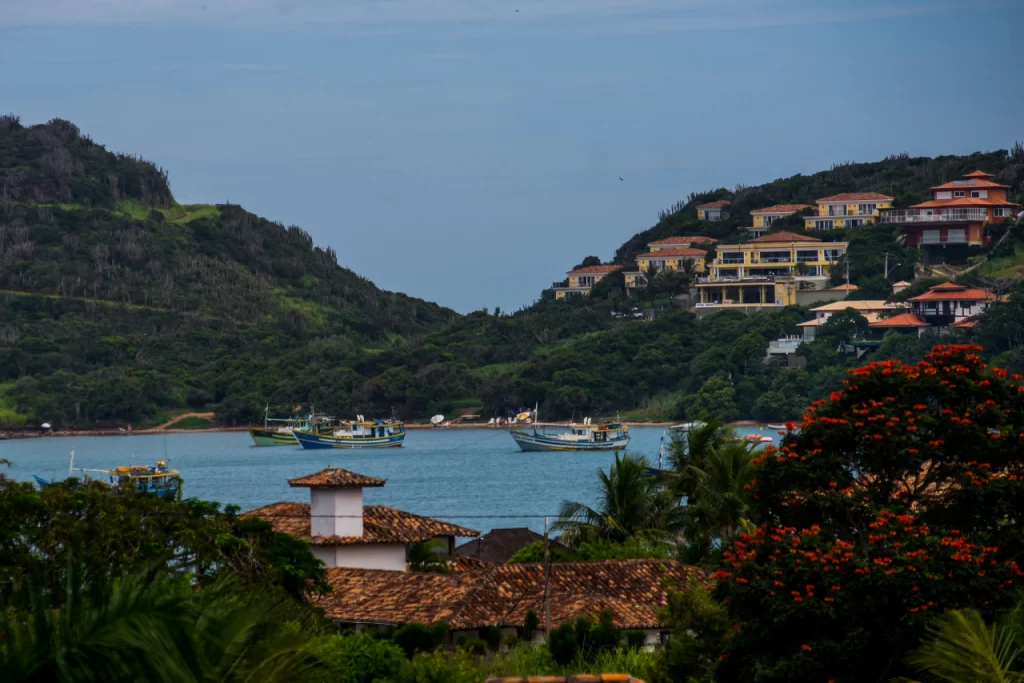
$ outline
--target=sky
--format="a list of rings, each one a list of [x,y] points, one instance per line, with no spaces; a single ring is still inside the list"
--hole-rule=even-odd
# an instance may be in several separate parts
[[[463,311],[498,307],[507,312],[530,303],[588,254],[610,259],[621,242],[656,223],[658,212],[696,191],[761,183],[847,161],[872,161],[903,150],[913,155],[960,154],[1008,147],[1024,137],[1024,92],[1020,78],[1020,26],[1024,25],[1023,0],[340,0],[0,0],[0,111],[18,114],[26,125],[65,117],[110,150],[141,155],[167,169],[179,203],[235,203],[267,218],[304,228],[318,244],[335,248],[340,263],[385,287]]]

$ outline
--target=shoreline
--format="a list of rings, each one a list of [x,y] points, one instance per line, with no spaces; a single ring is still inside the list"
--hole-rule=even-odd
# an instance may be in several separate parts
[[[250,426],[219,426],[205,429],[150,429],[129,431],[120,429],[72,430],[44,432],[34,432],[18,430],[8,431],[0,431],[0,442],[25,439],[112,436],[126,437],[131,436],[149,436],[165,434],[194,434],[244,432],[249,430]],[[494,430],[499,429],[508,430],[507,426],[499,426],[475,423],[462,423],[452,424],[445,427],[436,427],[428,422],[406,423],[407,431],[465,429]],[[667,428],[680,423],[675,421],[667,422],[637,422],[623,421],[620,423],[630,427]],[[764,429],[767,424],[751,420],[741,420],[727,423],[724,425],[733,428],[751,427]]]

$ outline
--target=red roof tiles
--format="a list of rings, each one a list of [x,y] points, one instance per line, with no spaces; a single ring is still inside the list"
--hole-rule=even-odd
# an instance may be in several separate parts
[[[907,299],[911,301],[943,301],[966,300],[987,301],[996,300],[996,295],[986,290],[977,288],[971,288],[951,282],[946,282],[931,288],[923,294]]]
[[[874,192],[854,192],[850,193],[843,193],[823,198],[815,200],[819,203],[847,201],[892,201],[893,197]]]
[[[638,254],[636,258],[682,257],[704,257],[707,253],[705,250],[693,248],[664,248],[657,251]]]
[[[610,273],[622,268],[624,266],[612,264],[606,265],[596,265],[583,267],[572,270],[567,274],[587,274]]]
[[[359,474],[342,468],[328,467],[316,473],[293,479],[288,480],[290,486],[295,487],[326,488],[348,488],[381,487],[386,484],[386,480]]]
[[[732,204],[726,200],[720,200],[696,206],[697,209],[709,209],[722,208],[730,206]]]
[[[922,327],[928,327],[929,324],[913,313],[904,313],[869,323],[869,327],[876,328]]]
[[[931,200],[910,206],[911,209],[925,208],[968,207],[997,207],[1020,206],[1011,202],[985,198],[959,197],[958,198]],[[962,222],[970,222],[970,219],[959,219],[951,217],[951,221],[958,220]]]
[[[827,291],[855,291],[859,289],[858,285],[850,284],[843,284],[832,288]]]
[[[751,211],[751,214],[755,215],[772,213],[789,214],[796,213],[805,209],[814,209],[814,206],[803,204],[779,204]]]
[[[491,625],[508,626],[523,625],[527,611],[544,614],[544,569],[542,563],[530,564],[503,564],[445,575],[390,571],[340,568],[328,570],[328,580],[334,590],[317,600],[327,617],[337,621],[383,624],[430,623],[443,619],[454,629],[478,628]],[[670,560],[627,560],[623,561],[552,563],[550,575],[552,623],[558,625],[584,615],[597,617],[604,608],[613,611],[615,625],[626,629],[657,628],[664,625],[663,609],[667,605],[666,582],[681,588],[692,576],[705,582],[708,578],[702,570]]]
[[[969,180],[958,180],[931,187],[930,190],[947,190],[989,188],[1001,188],[1008,189],[1009,186],[996,183],[986,179],[976,177]]]
[[[970,178],[987,178],[994,177],[994,175],[980,170],[975,171],[967,174],[963,177]]]
[[[441,536],[476,537],[480,532],[443,521],[417,515],[386,506],[374,505],[363,507],[363,536],[311,536],[310,504],[291,502],[279,502],[246,512],[244,516],[258,516],[270,522],[276,531],[287,533],[300,539],[310,541],[313,545],[326,546],[418,542]]]
[[[797,234],[792,232],[781,231],[779,232],[766,234],[751,240],[751,242],[799,242],[803,241],[816,242],[821,242],[819,238]]]

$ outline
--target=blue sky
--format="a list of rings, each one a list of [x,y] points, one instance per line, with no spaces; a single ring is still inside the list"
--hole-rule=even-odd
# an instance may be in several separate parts
[[[917,0],[119,0],[0,0],[0,110],[18,114],[26,124],[67,117],[111,150],[141,154],[168,169],[175,197],[183,203],[231,201],[276,221],[303,226],[319,244],[334,246],[341,263],[381,285],[467,311],[484,307],[511,310],[527,303],[589,253],[607,259],[624,240],[655,223],[658,211],[696,191],[821,170],[838,161],[872,161],[894,152],[933,155],[1005,148],[1024,136],[1024,90],[1020,86],[1020,26],[1024,25],[1024,2]]]

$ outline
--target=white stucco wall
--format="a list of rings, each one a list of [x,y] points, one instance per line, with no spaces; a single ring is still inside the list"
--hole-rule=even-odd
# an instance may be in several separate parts
[[[402,571],[406,571],[406,549],[405,544],[372,544],[370,545],[351,545],[334,547],[334,564],[330,565],[325,559],[326,566]]]
[[[314,536],[363,536],[362,516],[363,512],[362,488],[347,488],[335,489],[311,488],[311,531]]]

